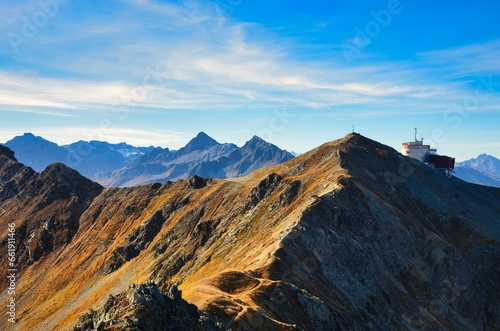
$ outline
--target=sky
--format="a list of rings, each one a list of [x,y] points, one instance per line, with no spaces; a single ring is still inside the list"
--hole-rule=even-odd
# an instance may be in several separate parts
[[[3,0],[0,7],[0,143],[27,132],[31,132],[61,145],[81,140],[99,140],[115,143],[124,141],[133,145],[180,148],[202,130],[219,142],[231,142],[241,145],[255,134],[284,149],[301,153],[354,131],[399,150],[402,142],[414,140],[414,126],[425,143],[437,148],[439,153],[456,157],[458,162],[485,153],[500,157],[500,1],[396,0],[380,1],[318,0],[313,1],[241,0],[176,1],[156,0],[114,0],[104,1],[50,0],[22,1]]]

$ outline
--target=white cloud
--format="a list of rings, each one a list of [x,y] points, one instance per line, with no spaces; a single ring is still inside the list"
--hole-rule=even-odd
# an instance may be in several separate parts
[[[25,74],[20,76],[13,72],[3,71],[0,70],[0,104],[7,106],[16,106],[12,111],[24,111],[17,106],[25,106],[30,107],[36,106],[56,108],[68,110],[89,111],[102,110],[105,106],[109,107],[110,101],[119,100],[131,92],[132,87],[124,83],[83,81],[72,79],[66,79],[46,78]]]
[[[170,3],[147,0],[126,0],[108,22],[98,21],[99,17],[79,17],[74,21],[64,17],[63,12],[54,23],[55,34],[40,34],[31,47],[41,52],[39,57],[27,52],[20,55],[35,67],[33,71],[61,72],[65,74],[39,77],[32,73],[22,75],[9,71],[0,71],[0,108],[23,112],[34,111],[33,106],[44,106],[48,115],[71,115],[110,110],[115,104],[138,112],[145,109],[172,110],[239,110],[260,109],[285,105],[303,110],[326,109],[343,112],[339,106],[356,105],[363,108],[358,114],[412,114],[418,112],[444,112],[451,103],[462,100],[466,84],[453,82],[436,83],[424,75],[432,76],[432,68],[423,70],[419,65],[385,62],[347,66],[342,57],[304,61],[294,56],[295,46],[293,41],[281,39],[257,25],[231,21],[212,3],[202,3],[193,1]],[[475,64],[477,70],[498,68],[500,41],[455,49],[423,53],[419,57],[427,64],[451,59],[452,64],[465,70],[470,60],[490,49],[493,55],[484,55],[483,62]],[[482,109],[492,108],[489,104],[484,103]]]

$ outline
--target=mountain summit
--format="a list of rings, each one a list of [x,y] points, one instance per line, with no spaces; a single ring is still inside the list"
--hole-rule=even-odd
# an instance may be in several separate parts
[[[19,256],[29,256],[35,247],[32,237],[51,236],[58,244],[41,251],[36,260],[19,259],[18,328],[56,330],[100,324],[113,331],[126,326],[131,330],[139,330],[154,321],[173,319],[185,321],[186,325],[203,325],[203,319],[213,326],[237,330],[495,330],[500,324],[499,262],[500,256],[500,189],[470,184],[455,178],[449,179],[418,161],[403,156],[393,149],[357,134],[350,134],[280,164],[258,169],[247,176],[229,179],[208,179],[197,177],[136,187],[103,189],[85,182],[83,191],[74,187],[83,184],[71,179],[57,183],[68,189],[56,199],[47,199],[32,170],[5,157],[0,157],[0,192],[9,192],[9,199],[0,200],[2,214],[1,233],[5,234],[10,221],[19,224],[19,248]],[[74,214],[73,231],[62,232],[67,204],[79,204],[83,207]],[[186,314],[171,310],[172,306],[185,307]],[[5,269],[0,269],[0,279],[5,280]],[[6,263],[6,255],[0,255],[0,263]],[[0,321],[0,327],[5,328],[6,319]]]
[[[500,160],[490,155],[482,153],[477,158],[468,160],[461,163],[461,167],[462,166],[474,169],[480,172],[489,174],[496,177],[500,178]]]
[[[463,180],[473,183],[490,186],[500,187],[500,159],[494,157],[486,154],[482,154],[475,158],[457,163],[454,173],[454,176]]]
[[[217,141],[210,137],[205,133],[204,132],[200,132],[196,137],[189,141],[187,145],[184,147],[186,152],[188,152],[188,153],[193,151],[204,150],[219,144]]]
[[[26,133],[21,136],[17,136],[4,145],[14,151],[20,161],[37,171],[42,172],[50,163],[59,162],[66,162],[68,154],[66,150],[58,145],[32,133]]]

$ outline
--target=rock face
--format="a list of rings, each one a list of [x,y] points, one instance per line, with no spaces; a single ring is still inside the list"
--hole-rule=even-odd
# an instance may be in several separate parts
[[[131,285],[128,290],[115,296],[110,295],[104,305],[97,310],[90,310],[79,318],[73,329],[75,331],[104,330],[116,330],[139,331],[149,330],[154,331],[191,331],[195,330],[206,331],[213,331],[224,330],[223,325],[200,313],[195,306],[182,299],[180,292],[175,285],[164,295],[154,283]]]
[[[161,211],[158,211],[149,219],[127,237],[124,245],[117,248],[113,253],[108,262],[108,267],[105,271],[106,273],[110,273],[118,269],[124,263],[138,256],[142,250],[144,250],[151,242],[161,229],[165,221],[166,220]]]
[[[135,295],[131,285],[153,280],[159,286],[152,302],[166,302],[160,307],[171,307],[173,303],[161,297],[178,284],[184,299],[198,309],[175,300],[180,306],[164,318],[178,318],[180,311],[185,325],[198,325],[200,315],[207,314],[206,320],[221,322],[226,329],[241,330],[500,330],[500,189],[470,184],[455,178],[449,179],[415,160],[403,156],[391,148],[357,134],[350,134],[276,166],[260,169],[247,176],[226,180],[193,178],[137,187],[103,189],[81,179],[61,165],[56,165],[47,173],[38,174],[9,158],[0,156],[1,232],[5,237],[8,222],[25,223],[27,229],[37,229],[49,215],[10,209],[18,205],[59,215],[79,200],[82,207],[72,214],[78,224],[64,242],[59,241],[31,262],[26,258],[19,260],[18,329],[62,330],[111,327],[114,317],[120,328],[155,329],[160,317],[155,312],[159,306],[123,301]],[[68,193],[58,195],[43,178],[50,178]],[[20,251],[31,238],[21,232]],[[44,202],[48,193],[56,198],[57,205]],[[6,329],[6,320],[0,320],[0,328]]]
[[[7,147],[0,145],[0,155],[5,157],[13,161],[17,162],[17,160],[14,156],[14,152]]]

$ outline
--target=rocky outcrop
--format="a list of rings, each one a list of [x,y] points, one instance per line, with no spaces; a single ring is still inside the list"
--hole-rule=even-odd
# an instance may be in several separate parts
[[[248,199],[248,205],[247,209],[255,207],[260,201],[270,196],[278,186],[282,179],[282,177],[277,174],[273,173],[264,178],[257,186],[255,186],[252,190]],[[284,193],[285,195],[289,195],[289,193]]]
[[[225,329],[222,324],[199,312],[196,307],[182,299],[181,293],[176,286],[171,287],[167,293],[161,292],[155,283],[147,283],[145,284],[134,284],[125,291],[115,296],[110,295],[104,305],[97,310],[90,310],[81,316],[72,330],[77,331],[106,330],[149,331],[216,331]]]
[[[77,172],[60,163],[56,163],[51,165],[43,172],[35,177],[28,187],[20,193],[35,198],[36,203],[30,204],[32,208],[30,216],[34,219],[25,227],[26,237],[27,258],[29,263],[37,261],[43,254],[51,252],[57,247],[69,243],[78,230],[80,216],[87,208],[95,197],[102,191],[102,187],[82,176]]]
[[[14,156],[14,151],[13,151],[7,147],[2,145],[0,145],[0,156],[3,156],[13,161],[17,162],[17,160]]]
[[[14,197],[18,194],[30,179],[34,176],[35,172],[30,168],[18,163],[14,156],[14,152],[8,148],[0,145],[0,201],[5,201]]]
[[[207,185],[206,180],[196,175],[195,175],[189,179],[189,184],[192,188],[197,189],[199,189],[204,187]]]
[[[105,272],[110,273],[118,269],[124,263],[138,256],[143,249],[144,251],[161,229],[165,220],[166,220],[161,211],[158,211],[143,224],[128,236],[123,246],[117,248],[112,254],[106,265]]]

